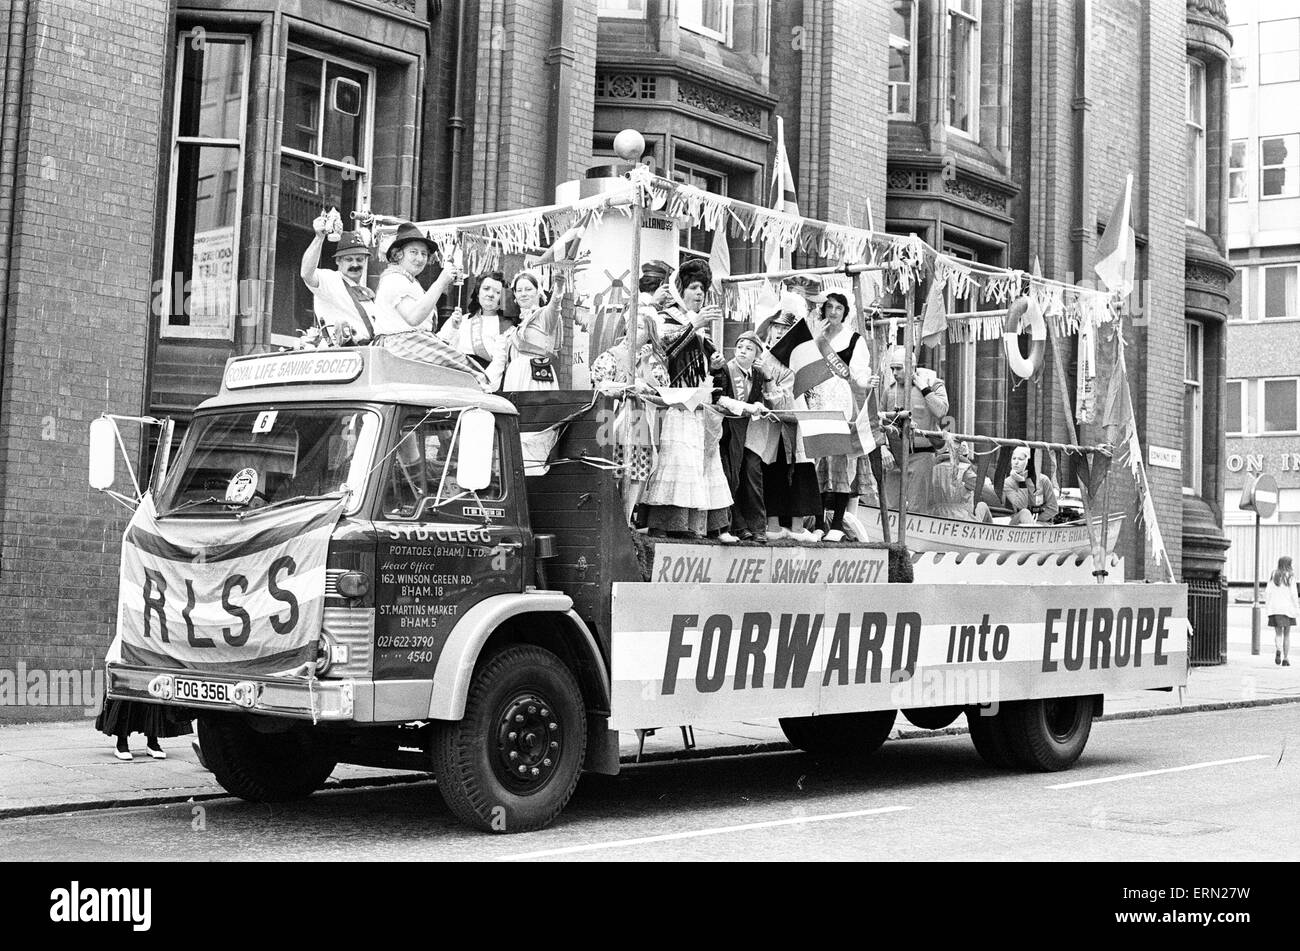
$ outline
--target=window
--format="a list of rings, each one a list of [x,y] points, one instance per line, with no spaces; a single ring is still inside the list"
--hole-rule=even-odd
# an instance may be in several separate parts
[[[913,93],[916,64],[916,0],[893,0],[889,41],[888,112],[891,117],[910,119],[914,117]]]
[[[387,518],[415,518],[422,502],[429,498],[421,518],[443,520],[450,516],[461,516],[458,506],[451,509],[436,504],[437,500],[450,500],[462,491],[455,481],[455,446],[457,413],[438,411],[406,415],[402,424],[403,437],[394,453],[385,482],[382,506]],[[501,464],[501,438],[499,434],[494,444],[490,485],[477,494],[481,501],[498,501],[505,498]]]
[[[1300,317],[1300,310],[1297,306],[1297,265],[1290,265],[1262,267],[1263,301],[1263,319],[1288,319]]]
[[[1232,54],[1229,67],[1230,85],[1236,87],[1248,85],[1249,80],[1248,71],[1249,58],[1248,45],[1250,30],[1246,25],[1236,25],[1229,28],[1232,35]]]
[[[733,0],[678,0],[678,16],[680,25],[684,28],[709,37],[729,45],[732,37]]]
[[[949,411],[954,431],[998,436],[1006,433],[1007,371],[1002,340],[976,340],[973,333],[963,340],[942,339],[937,363],[933,365],[945,381],[950,403]],[[978,248],[963,244],[943,241],[942,252],[956,260],[988,264],[998,263],[1000,256],[995,249],[988,247]],[[969,314],[1000,307],[997,303],[982,300],[979,292],[960,300],[948,292],[945,302],[949,315]]]
[[[687,162],[676,161],[673,168],[673,180],[679,183],[690,185],[713,194],[726,195],[728,182],[726,174]],[[681,247],[684,252],[695,252],[706,257],[712,252],[713,232],[700,228],[688,227],[681,230]]]
[[[297,277],[301,256],[313,237],[311,222],[327,208],[338,208],[347,230],[353,226],[350,213],[368,208],[369,167],[372,127],[373,72],[319,53],[291,46],[287,57],[281,154],[276,259],[275,304],[271,341],[278,345],[293,345],[300,331],[314,324],[311,294]]]
[[[1245,406],[1246,380],[1228,380],[1226,386],[1226,433],[1230,435],[1244,435],[1248,433]]]
[[[645,0],[598,0],[597,13],[599,17],[639,19],[645,19]]]
[[[1260,138],[1260,197],[1292,197],[1300,195],[1300,133]]]
[[[1204,329],[1202,324],[1188,320],[1185,325],[1185,351],[1182,467],[1184,492],[1198,495],[1201,490],[1201,466],[1203,423],[1203,405]]]
[[[1297,418],[1297,387],[1300,383],[1297,378],[1282,378],[1261,380],[1261,410],[1260,417],[1263,422],[1261,433],[1290,433],[1300,430],[1300,422]]]
[[[1259,84],[1265,84],[1286,82],[1300,80],[1300,18],[1286,19],[1260,22],[1258,35],[1259,67]]]
[[[164,276],[155,288],[161,336],[231,340],[238,308],[238,251],[248,74],[248,38],[193,31],[179,35]]]
[[[1186,68],[1186,222],[1200,227],[1204,227],[1204,218],[1206,183],[1205,168],[1205,65],[1198,60],[1188,57]]]
[[[947,0],[948,95],[947,100],[947,125],[973,138],[978,137],[979,91],[979,54],[980,50],[979,31],[980,0]]]
[[[1229,201],[1244,201],[1247,197],[1247,171],[1246,167],[1247,147],[1247,139],[1235,139],[1230,142],[1229,173]]]
[[[1231,321],[1240,321],[1246,319],[1248,313],[1247,309],[1246,298],[1249,276],[1249,269],[1239,268],[1235,270],[1234,278],[1229,282],[1228,291],[1229,296],[1227,318]]]

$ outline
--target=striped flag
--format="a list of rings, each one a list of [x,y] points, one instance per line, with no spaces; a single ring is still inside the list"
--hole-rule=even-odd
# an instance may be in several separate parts
[[[832,376],[831,370],[812,336],[811,329],[805,319],[798,319],[791,328],[771,347],[770,352],[773,357],[791,370],[794,375],[793,396],[798,396]]]
[[[328,542],[345,504],[345,497],[298,504],[258,514],[255,509],[243,518],[158,518],[151,495],[144,496],[123,537],[117,633],[108,658],[130,665],[253,675],[306,676],[314,666],[323,619]]]
[[[723,290],[722,279],[731,275],[731,262],[729,246],[726,233],[728,221],[724,220],[714,232],[713,236],[709,259],[709,264],[712,275],[714,290],[721,294]]]
[[[799,216],[794,180],[785,145],[782,118],[778,115],[776,119],[777,127],[776,150],[771,190],[771,207],[775,210]],[[774,240],[768,240],[765,252],[766,270],[770,272],[788,270],[791,266],[791,254]]]
[[[1098,258],[1094,269],[1109,291],[1125,298],[1132,290],[1134,282],[1136,253],[1134,232],[1131,223],[1131,196],[1133,177],[1131,173],[1127,176],[1124,193],[1119,199],[1113,209],[1098,247]]]
[[[796,417],[804,453],[810,458],[840,455],[856,456],[865,455],[875,449],[876,443],[871,432],[869,420],[865,413],[859,414],[858,420],[849,421],[840,410],[797,410],[782,414]]]

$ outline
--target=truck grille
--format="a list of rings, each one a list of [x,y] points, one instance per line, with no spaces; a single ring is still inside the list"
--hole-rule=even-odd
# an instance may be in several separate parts
[[[326,569],[325,597],[341,597],[338,592],[337,587],[338,579],[350,569]]]
[[[329,670],[328,679],[344,678],[369,679],[372,674],[374,609],[325,606],[324,608],[323,627],[337,643],[347,645],[349,658],[346,664],[336,665]]]

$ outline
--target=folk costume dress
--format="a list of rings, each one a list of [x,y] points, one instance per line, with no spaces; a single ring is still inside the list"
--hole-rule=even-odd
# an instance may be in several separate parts
[[[487,388],[487,376],[475,362],[431,331],[431,317],[419,326],[411,326],[396,308],[403,301],[417,302],[423,295],[424,290],[416,279],[399,265],[390,265],[381,276],[375,298],[374,338],[371,345],[382,347],[403,358],[462,370],[474,376],[481,387]]]
[[[504,350],[504,381],[501,389],[507,391],[546,391],[559,389],[558,375],[555,357],[560,347],[561,329],[558,293],[549,304],[521,313],[519,322],[510,335]]]
[[[439,338],[455,347],[485,370],[509,344],[509,339],[514,329],[514,324],[502,314],[485,314],[480,312],[470,314],[462,320],[457,329],[446,323],[438,332]]]
[[[691,410],[680,407],[666,407],[660,414],[659,455],[642,499],[646,509],[650,532],[698,535],[715,534],[729,527],[733,500],[723,468],[720,450],[723,420],[712,404]],[[675,363],[671,355],[667,365],[673,387],[695,387],[710,379],[707,356],[712,346],[689,325],[693,315],[674,307],[675,312],[660,312],[659,330],[667,353],[680,355]]]
[[[833,374],[829,379],[811,388],[804,396],[808,410],[841,411],[850,423],[855,422],[862,407],[855,396],[855,384],[860,393],[865,393],[871,376],[870,359],[867,345],[859,334],[844,326],[827,343],[838,360],[828,360]],[[819,457],[816,462],[819,487],[822,492],[851,494],[858,490],[858,463],[861,453]]]
[[[614,462],[627,466],[630,481],[645,482],[652,473],[658,413],[654,406],[641,400],[624,398],[619,400],[615,413],[614,433],[618,441],[615,448]],[[627,343],[622,342],[601,353],[591,364],[591,378],[594,388],[606,383],[626,386],[632,383]],[[638,379],[656,389],[669,386],[669,377],[666,367],[655,354],[652,346],[647,343],[638,350]],[[629,435],[633,442],[629,452],[625,440]]]
[[[763,470],[764,504],[767,515],[788,526],[795,519],[820,515],[822,505],[815,463],[807,459],[797,434],[797,424],[785,423],[773,458],[764,460]],[[786,381],[772,400],[772,408],[776,410],[794,410],[796,405],[792,390],[793,378],[791,372],[767,353],[760,360],[760,365],[765,367],[769,376]],[[772,322],[766,334],[766,344],[770,349],[800,318],[782,315]]]

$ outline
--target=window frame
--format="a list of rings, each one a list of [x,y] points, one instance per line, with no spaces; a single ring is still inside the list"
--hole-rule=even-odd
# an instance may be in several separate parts
[[[1205,325],[1199,321],[1185,319],[1184,376],[1184,420],[1187,412],[1186,405],[1190,389],[1193,402],[1192,420],[1190,436],[1191,446],[1184,444],[1182,448],[1184,471],[1190,471],[1192,485],[1186,485],[1186,473],[1180,473],[1183,495],[1198,495],[1202,492],[1203,480],[1202,472],[1204,433],[1205,350]],[[1189,356],[1195,372],[1195,376],[1188,373]],[[1194,342],[1195,350],[1194,358],[1189,354]]]
[[[449,512],[442,508],[430,509],[425,500],[437,498],[437,486],[433,495],[427,495],[416,503],[414,511],[408,516],[390,514],[386,508],[387,494],[394,467],[401,465],[395,449],[389,458],[383,459],[382,474],[377,490],[377,520],[417,523],[462,518],[461,514]],[[493,453],[494,477],[500,480],[500,494],[495,497],[479,492],[477,502],[508,504],[512,498],[503,429],[499,424],[494,432]],[[403,404],[394,418],[396,439],[400,440],[407,438],[402,434],[409,419],[417,419],[417,426],[433,419],[428,408]],[[448,449],[446,464],[442,478],[450,477],[459,449],[459,416],[465,409],[436,411],[450,412],[451,432],[456,437]],[[467,501],[476,501],[472,496],[466,496]],[[425,458],[422,446],[421,459]]]
[[[1295,199],[1300,197],[1300,131],[1268,135],[1261,135],[1257,137],[1258,146],[1257,150],[1259,177],[1259,191],[1258,200],[1263,201]],[[1264,161],[1263,149],[1265,140],[1295,138],[1295,147],[1293,151],[1296,156],[1295,165],[1281,164],[1266,165]],[[1264,174],[1266,170],[1294,168],[1295,172],[1295,191],[1291,193],[1265,194]]]
[[[1256,321],[1262,323],[1269,323],[1300,319],[1300,262],[1280,262],[1276,263],[1264,263],[1254,266],[1258,272],[1259,312]],[[1267,271],[1284,268],[1290,269],[1296,274],[1294,284],[1296,289],[1295,300],[1293,304],[1294,312],[1279,316],[1269,317],[1266,312],[1267,296]]]
[[[1225,436],[1246,436],[1250,434],[1246,427],[1249,419],[1247,412],[1247,405],[1249,386],[1250,381],[1246,377],[1225,380]],[[1235,408],[1231,396],[1231,389],[1234,384],[1240,384],[1240,390]]]
[[[1186,216],[1185,223],[1204,229],[1206,220],[1207,160],[1206,151],[1207,143],[1206,114],[1208,70],[1205,63],[1192,55],[1186,58],[1185,85],[1185,132],[1196,129],[1195,181],[1187,183],[1190,195],[1194,195],[1196,204],[1193,215]],[[1199,122],[1193,119],[1193,96],[1195,92],[1196,105]],[[1193,76],[1200,78],[1193,88]],[[1191,144],[1185,142],[1185,149]]]
[[[943,109],[945,126],[951,133],[978,142],[980,133],[980,88],[982,0],[972,0],[976,13],[970,14],[959,8],[963,0],[944,0],[945,10],[944,31],[945,73],[948,83]],[[970,53],[966,77],[970,96],[970,130],[964,130],[952,123],[951,48],[953,34],[952,25],[954,16],[969,21],[972,25],[969,48]]]
[[[683,7],[679,0],[678,9],[678,24],[681,28],[717,41],[728,47],[732,46],[734,34],[734,0],[696,0],[700,4],[701,20],[703,20],[704,4],[711,2],[720,3],[724,30],[720,32],[706,26],[702,22],[696,23],[688,21],[683,15]]]
[[[912,10],[909,17],[910,35],[906,41],[908,66],[909,106],[906,111],[896,110],[896,88],[903,84],[891,82],[887,77],[888,98],[887,103],[887,119],[914,121],[916,111],[918,15],[918,0],[893,0],[893,4],[906,3]],[[889,49],[901,48],[895,42],[899,37],[890,30],[888,37]]]
[[[673,161],[669,176],[672,180],[677,181],[679,169],[693,176],[704,176],[720,179],[722,186],[722,192],[714,192],[708,189],[701,189],[711,194],[719,194],[725,198],[729,193],[729,170],[712,168],[699,162],[675,157]],[[683,256],[702,256],[707,260],[710,256],[710,252],[691,247],[688,243],[679,243],[679,259]],[[683,238],[688,238],[695,228],[678,229]],[[695,185],[693,180],[683,183]]]
[[[1251,435],[1271,436],[1300,434],[1300,377],[1294,376],[1269,376],[1256,378],[1257,421],[1258,423],[1257,432]],[[1267,428],[1266,401],[1267,384],[1271,382],[1291,382],[1296,392],[1296,417],[1293,421],[1294,427],[1288,430],[1271,430]]]
[[[1250,137],[1229,140],[1228,172],[1229,176],[1228,199],[1229,203],[1241,203],[1250,201],[1250,168],[1248,164],[1233,166],[1233,146],[1238,143],[1243,143],[1243,161],[1248,163],[1250,151],[1249,147]],[[1240,174],[1244,183],[1241,197],[1232,198],[1232,178],[1233,174]]]
[[[615,19],[646,20],[646,0],[638,0],[641,4],[640,12],[623,9],[606,10],[602,8],[602,4],[601,0],[597,0],[597,18]]]
[[[1233,40],[1233,46],[1227,65],[1227,75],[1229,88],[1246,88],[1250,87],[1249,73],[1251,56],[1249,23],[1240,23],[1228,27]],[[1242,72],[1245,78],[1242,82],[1233,82],[1233,64],[1239,60],[1242,64]]]
[[[357,178],[357,209],[339,209],[344,218],[344,228],[349,231],[351,223],[346,217],[350,212],[369,208],[371,189],[373,185],[374,147],[377,71],[373,65],[365,64],[331,52],[327,52],[299,43],[288,43],[287,52],[304,54],[321,61],[321,86],[319,107],[317,111],[317,149],[322,148],[325,129],[324,117],[329,93],[329,85],[326,81],[330,62],[367,75],[362,157],[365,165],[357,165],[329,158],[319,153],[313,154],[284,144],[283,131],[275,159],[278,173],[281,158],[286,157],[343,172],[352,172]],[[268,328],[268,339],[272,345],[293,348],[300,342],[298,336],[276,333]],[[277,195],[277,225],[279,221],[278,199]]]
[[[243,197],[252,55],[252,38],[249,34],[212,32],[199,24],[177,33],[173,85],[173,105],[170,138],[168,188],[165,223],[162,273],[165,285],[162,290],[158,332],[158,338],[201,340],[233,340],[235,319],[240,315],[240,250],[242,238]],[[221,335],[210,329],[197,329],[192,326],[171,326],[170,321],[175,314],[175,228],[178,197],[179,157],[182,146],[235,149],[237,154],[233,246],[234,279],[231,284],[231,323]],[[243,49],[242,91],[238,139],[178,135],[182,106],[186,48],[199,37],[205,42],[238,43]],[[184,289],[180,307],[182,316],[190,294]]]
[[[1253,50],[1257,71],[1257,86],[1274,85],[1283,83],[1300,81],[1300,17],[1284,17],[1271,20],[1262,20],[1258,22],[1258,29],[1255,37],[1256,41]],[[1263,51],[1263,44],[1258,42],[1258,38],[1265,34],[1266,27],[1284,22],[1293,22],[1295,26],[1294,34],[1297,38],[1297,46],[1287,50],[1275,50]],[[1262,62],[1263,56],[1274,56],[1290,53],[1297,59],[1296,76],[1290,78],[1266,80]]]

